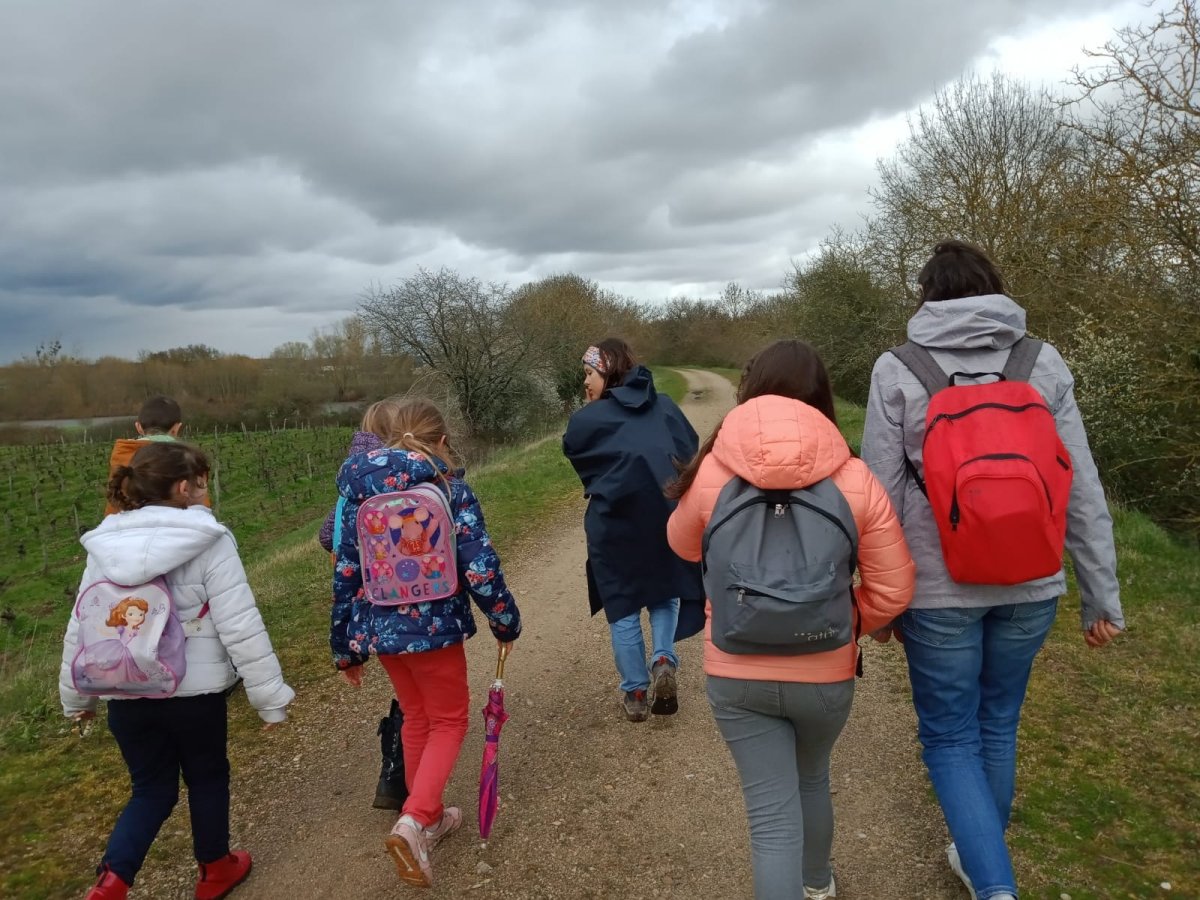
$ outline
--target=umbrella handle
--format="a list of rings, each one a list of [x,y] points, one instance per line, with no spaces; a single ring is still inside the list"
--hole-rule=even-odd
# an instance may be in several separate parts
[[[503,676],[504,668],[506,659],[509,653],[510,648],[510,644],[501,644],[498,653],[498,660],[496,672],[496,681],[500,681]]]

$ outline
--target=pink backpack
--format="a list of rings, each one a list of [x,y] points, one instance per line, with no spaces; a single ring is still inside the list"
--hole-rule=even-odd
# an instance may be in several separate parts
[[[365,596],[372,603],[385,606],[399,606],[445,599],[456,595],[459,591],[456,556],[456,537],[453,517],[445,492],[432,483],[421,483],[401,491],[372,496],[362,503],[357,511],[356,527]]]
[[[177,614],[171,593],[164,579],[160,577],[144,584],[125,586],[104,579],[89,585],[80,592],[74,612],[78,625],[77,650],[71,664],[72,681],[76,690],[83,695],[109,695],[131,698],[164,698],[174,695],[186,671],[185,632]],[[207,612],[207,603],[199,616]]]

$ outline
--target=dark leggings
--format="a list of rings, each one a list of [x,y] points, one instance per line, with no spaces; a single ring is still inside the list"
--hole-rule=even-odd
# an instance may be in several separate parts
[[[178,801],[180,774],[188,788],[194,853],[198,863],[211,863],[229,854],[229,764],[226,753],[227,723],[226,696],[222,692],[182,698],[113,700],[108,705],[108,724],[130,772],[132,795],[115,823],[102,862],[128,884],[132,884],[158,832]]]

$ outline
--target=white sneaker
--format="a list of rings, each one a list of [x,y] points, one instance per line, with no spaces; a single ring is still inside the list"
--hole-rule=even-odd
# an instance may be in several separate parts
[[[431,849],[459,828],[463,822],[463,816],[460,808],[453,806],[446,806],[440,821],[434,826],[424,829],[424,835]]]
[[[423,826],[410,815],[405,814],[400,817],[385,842],[389,854],[396,865],[399,877],[407,883],[424,887],[432,886],[433,875],[429,857],[429,842],[425,835]]]
[[[813,888],[806,886],[804,888],[804,896],[805,900],[825,900],[836,897],[836,888],[835,879],[831,873],[830,884],[824,888]]]
[[[958,852],[955,843],[952,842],[947,849],[947,855],[949,866],[966,887],[969,893],[971,900],[977,900],[977,896],[970,879],[965,872]]]

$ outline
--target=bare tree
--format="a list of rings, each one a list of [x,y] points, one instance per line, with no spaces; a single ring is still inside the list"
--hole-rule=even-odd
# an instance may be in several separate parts
[[[1138,233],[1153,242],[1147,249],[1166,270],[1185,265],[1194,271],[1200,259],[1200,216],[1196,215],[1200,196],[1200,22],[1196,0],[1177,0],[1168,11],[1160,11],[1151,25],[1122,27],[1101,49],[1086,52],[1093,64],[1073,69],[1073,83],[1080,91],[1073,125],[1098,148],[1108,189],[1126,198]]]
[[[537,359],[537,345],[519,332],[505,314],[511,298],[504,285],[485,284],[444,267],[433,273],[423,268],[389,289],[372,289],[360,305],[360,316],[368,332],[377,336],[387,351],[410,356],[448,381],[462,417],[472,430],[494,436],[502,435],[516,422],[534,390],[529,374]]]

